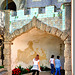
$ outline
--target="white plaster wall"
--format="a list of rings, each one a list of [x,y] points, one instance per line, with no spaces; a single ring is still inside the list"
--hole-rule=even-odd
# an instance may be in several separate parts
[[[59,55],[61,56],[61,61],[63,69],[64,67],[64,48],[63,41],[60,41],[62,40],[58,38],[58,37],[50,35],[51,34],[47,34],[47,33],[42,31],[35,28],[31,30],[30,31],[19,36],[12,41],[13,43],[13,45],[11,45],[11,69],[15,68],[16,66],[20,65],[25,68],[26,67],[30,66],[28,65],[33,65],[32,60],[36,55],[37,54],[41,55],[40,56],[40,64],[43,65],[50,67],[49,60],[52,54],[56,55],[55,56],[55,60],[58,54]],[[60,48],[60,44],[62,44],[62,47],[60,51]]]

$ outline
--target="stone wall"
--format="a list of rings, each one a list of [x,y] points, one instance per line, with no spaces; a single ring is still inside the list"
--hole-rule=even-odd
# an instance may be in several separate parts
[[[58,17],[53,17],[51,18],[41,18],[43,19],[39,18],[39,20],[40,20],[42,24],[43,21],[43,23],[48,25],[49,26],[55,27],[61,30],[64,30],[62,23],[62,19]],[[14,32],[16,29],[20,29],[21,28],[25,25],[28,24],[31,20],[32,19],[29,19],[25,20],[19,20],[15,22],[11,22],[10,29],[10,33]]]
[[[2,11],[0,11],[0,27],[4,27],[4,12]]]
[[[16,29],[22,28],[22,26],[23,26],[30,22],[35,15],[36,17],[36,18],[40,20],[42,22],[48,25],[48,26],[52,26],[57,28],[61,30],[65,30],[65,13],[64,15],[65,11],[63,11],[63,10],[66,10],[62,8],[62,10],[62,11],[58,12],[55,12],[55,6],[46,6],[45,9],[45,13],[41,13],[40,15],[39,10],[39,8],[31,8],[30,10],[30,14],[28,15],[24,15],[24,10],[18,10],[17,12],[17,16],[11,16],[13,15],[13,11],[10,12],[10,33],[14,32]],[[21,14],[20,15],[20,13],[21,13]]]

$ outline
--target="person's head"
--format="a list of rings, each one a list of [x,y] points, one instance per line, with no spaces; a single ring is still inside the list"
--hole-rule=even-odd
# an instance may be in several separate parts
[[[35,58],[37,60],[39,60],[39,55],[37,54]]]
[[[54,58],[54,55],[51,55],[51,58]]]
[[[60,56],[57,56],[57,59],[60,59]]]

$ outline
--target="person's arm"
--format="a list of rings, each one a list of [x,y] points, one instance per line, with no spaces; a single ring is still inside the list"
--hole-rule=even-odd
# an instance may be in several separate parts
[[[53,60],[54,66],[55,68],[55,60]]]
[[[62,70],[61,61],[60,63],[60,67]]]
[[[40,62],[38,62],[39,72],[40,70]]]
[[[49,59],[49,64],[51,62]]]

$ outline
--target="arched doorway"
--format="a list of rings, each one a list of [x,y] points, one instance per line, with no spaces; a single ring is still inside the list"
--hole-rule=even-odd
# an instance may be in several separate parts
[[[8,9],[11,10],[16,11],[16,5],[13,0],[8,0],[8,4],[7,6],[6,4],[6,0],[2,3],[1,8],[2,10],[6,10],[6,8],[8,5]]]
[[[12,64],[11,59],[12,59],[11,56],[12,51],[11,46],[12,45],[16,44],[11,42],[16,38],[19,38],[17,37],[23,35],[23,33],[25,33],[29,31],[33,28],[35,28],[36,30],[36,28],[44,32],[45,32],[50,35],[58,37],[58,41],[60,37],[61,41],[63,41],[63,42],[65,46],[64,52],[65,64],[64,62],[65,75],[71,75],[71,42],[70,37],[67,33],[60,30],[54,27],[47,26],[46,24],[42,23],[41,24],[41,20],[40,22],[37,18],[34,17],[31,22],[26,25],[25,25],[20,29],[15,30],[11,35],[8,31],[7,33],[9,34],[8,37],[5,33],[6,38],[5,36],[5,41],[4,46],[5,44],[4,51],[5,54],[3,54],[7,57],[3,60],[5,60],[5,65],[4,66],[9,72],[11,69],[11,62]],[[28,44],[29,46],[27,47],[31,47],[30,48],[30,50],[34,48],[32,48],[33,46],[33,44],[31,40]],[[37,43],[39,41],[33,40],[34,41]],[[20,40],[23,42],[26,42],[28,40],[24,41]],[[20,46],[23,44],[18,45]],[[28,36],[24,37],[25,38]],[[20,49],[19,52],[20,54]],[[43,38],[45,38],[44,36]],[[29,49],[29,48],[26,48],[28,49]],[[54,43],[53,44],[54,46]]]
[[[56,55],[55,56],[55,60],[58,54],[61,58],[60,57],[62,67],[64,70],[64,43],[61,39],[56,36],[54,36],[45,32],[40,30],[41,29],[36,28],[32,28],[31,30],[26,33],[24,33],[13,40],[11,42],[14,44],[12,45],[11,46],[11,59],[12,57],[11,61],[12,61],[11,65],[11,69],[15,69],[13,68],[17,66],[15,65],[19,66],[20,65],[24,68],[30,66],[28,65],[32,65],[32,61],[34,57],[35,59],[35,57],[38,53],[40,57],[40,65],[43,66],[41,65],[45,66],[50,67],[49,64],[50,66],[49,62],[48,62],[52,54]]]

